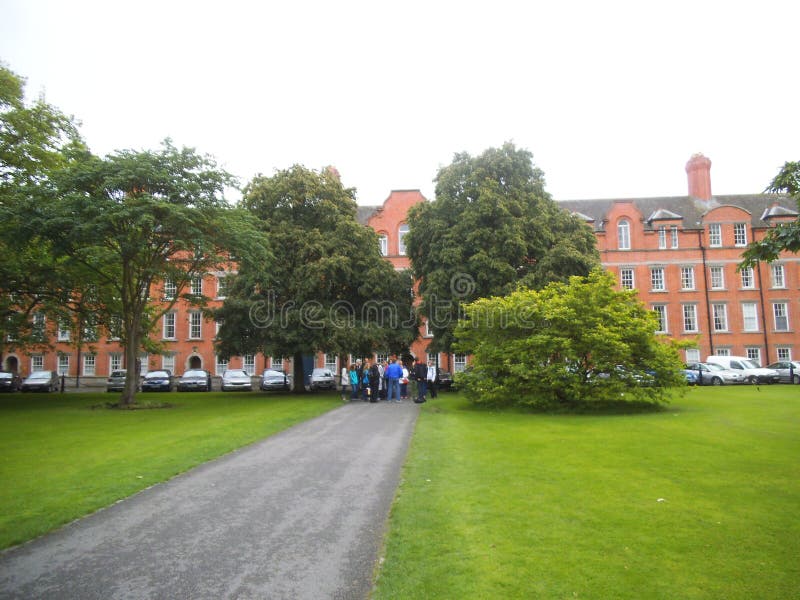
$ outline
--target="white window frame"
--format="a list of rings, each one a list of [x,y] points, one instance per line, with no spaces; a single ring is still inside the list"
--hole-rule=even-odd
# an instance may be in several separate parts
[[[85,354],[83,357],[83,376],[95,376],[96,372],[96,354]]]
[[[656,333],[665,333],[669,332],[668,325],[667,306],[663,304],[655,304],[657,305],[652,305],[651,310],[658,316],[659,327],[656,331]]]
[[[746,223],[734,223],[734,245],[737,247],[743,247],[747,245],[747,227]]]
[[[57,342],[69,342],[71,338],[70,324],[63,321],[59,321],[57,336]]]
[[[165,300],[170,300],[174,299],[177,293],[177,285],[175,281],[171,279],[165,279],[163,287],[163,294]]]
[[[635,278],[634,269],[629,267],[625,267],[620,269],[620,287],[623,289],[635,289]]]
[[[41,354],[34,354],[30,356],[31,364],[31,372],[44,370],[44,356]]]
[[[64,375],[69,375],[70,363],[70,354],[59,353],[57,363],[57,372],[59,376]]]
[[[453,371],[456,373],[461,372],[465,370],[467,365],[466,354],[453,354]]]
[[[784,264],[772,264],[771,267],[771,271],[772,287],[775,288],[784,289],[786,286],[785,273]]]
[[[743,302],[741,306],[742,308],[742,324],[744,332],[759,332],[758,315],[758,304],[755,302]]]
[[[717,356],[731,356],[731,352],[730,348],[726,348],[725,347],[721,348],[716,348],[714,354]]]
[[[140,368],[140,375],[142,376],[146,375],[149,371],[149,355],[146,351],[139,354]]]
[[[198,339],[202,339],[202,313],[198,311],[191,311],[188,313],[189,323],[189,339],[197,340]]]
[[[754,361],[757,366],[762,366],[761,357],[761,347],[746,347],[745,352],[746,357],[750,360]]]
[[[379,243],[379,249],[381,256],[388,256],[388,235],[384,233],[380,233],[378,237]]]
[[[172,340],[176,339],[176,312],[166,312],[163,316],[162,338],[168,340]],[[170,328],[171,330],[171,336],[170,333]]]
[[[682,304],[683,324],[684,333],[694,333],[698,331],[697,304]]]
[[[752,267],[745,267],[740,272],[740,280],[742,289],[754,289],[755,287],[754,272]]]
[[[404,238],[409,231],[409,225],[404,223],[398,227],[398,254],[402,256],[406,255],[407,251]]]
[[[215,357],[215,375],[221,376],[224,372],[224,371],[228,369],[229,361],[221,358],[218,354]]]
[[[665,278],[665,271],[663,266],[659,266],[657,267],[651,267],[651,291],[666,291]]]
[[[723,303],[711,303],[712,312],[713,332],[725,332],[729,331],[728,327],[727,304]]]
[[[667,249],[667,231],[666,226],[658,226],[658,249]]]
[[[709,247],[722,247],[722,237],[721,224],[717,223],[709,223]]]
[[[696,348],[685,349],[685,357],[687,363],[692,363],[701,362],[700,350]]]
[[[228,291],[228,285],[227,276],[223,275],[217,277],[217,299],[223,299],[227,297]]]
[[[777,332],[789,332],[789,325],[788,302],[773,302],[772,305],[773,310],[774,330]]]
[[[630,222],[626,219],[622,219],[617,222],[618,250],[631,250],[631,241]]]
[[[175,372],[175,354],[169,353],[171,354],[162,355],[161,360],[161,367],[163,370],[167,370],[174,374]]]
[[[681,266],[681,290],[695,290],[695,271],[694,266]]]
[[[121,370],[123,363],[123,353],[109,353],[109,374],[115,370]]]
[[[776,352],[777,360],[782,361],[792,361],[792,349],[789,347],[777,347]]]
[[[678,249],[679,245],[678,226],[674,225],[670,227],[671,243],[671,249]]]
[[[711,290],[720,290],[725,289],[724,267],[719,265],[709,266],[711,286]]]
[[[190,284],[190,291],[191,295],[196,296],[202,296],[203,280],[202,276],[197,277],[192,277]]]
[[[250,375],[255,374],[255,354],[245,354],[243,357],[243,369]]]

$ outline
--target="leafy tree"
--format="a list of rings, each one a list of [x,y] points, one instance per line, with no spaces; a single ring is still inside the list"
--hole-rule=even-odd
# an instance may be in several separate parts
[[[337,173],[332,168],[318,172],[296,165],[271,177],[257,176],[244,190],[242,206],[258,219],[261,228],[270,239],[275,256],[273,268],[266,273],[242,266],[217,317],[222,323],[219,334],[218,351],[223,355],[262,352],[270,356],[293,356],[295,392],[304,392],[302,356],[319,352],[362,355],[381,349],[398,352],[407,347],[416,335],[417,320],[412,308],[412,281],[409,273],[396,272],[380,255],[377,233],[357,222],[354,191],[343,187]]]
[[[201,306],[206,298],[184,293],[193,278],[230,264],[230,252],[259,256],[253,262],[267,262],[265,239],[252,227],[246,213],[230,208],[223,198],[223,188],[234,180],[209,157],[199,155],[192,149],[177,149],[167,139],[159,151],[118,151],[102,159],[84,151],[54,177],[55,187],[53,199],[32,209],[28,222],[29,231],[36,231],[47,239],[56,255],[64,257],[65,269],[82,270],[97,297],[96,318],[109,331],[112,323],[118,323],[118,335],[123,345],[128,377],[121,403],[127,406],[135,401],[139,351],[143,347],[153,352],[159,349],[149,335],[165,312],[169,311],[179,299]],[[164,302],[151,296],[154,285],[167,280],[175,282],[177,291],[172,300]]]
[[[656,335],[657,319],[642,303],[633,290],[616,291],[614,276],[598,268],[586,278],[574,276],[567,283],[553,282],[540,291],[521,289],[506,296],[481,299],[464,307],[466,318],[459,322],[455,332],[457,350],[474,354],[470,370],[458,376],[470,399],[475,403],[499,406],[517,405],[544,408],[570,408],[594,402],[636,401],[656,404],[666,402],[666,391],[673,386],[686,386],[676,343]]]
[[[440,170],[436,179],[435,202],[417,204],[408,212],[409,232],[405,239],[414,275],[418,278],[422,312],[427,318],[435,337],[434,349],[449,351],[453,340],[452,333],[462,304],[479,298],[509,293],[519,285],[537,289],[552,281],[566,281],[570,275],[586,275],[599,261],[594,235],[586,225],[559,207],[545,190],[543,172],[532,164],[532,153],[507,143],[498,149],[490,149],[477,157],[457,153],[452,164]]]
[[[772,262],[778,259],[781,252],[786,251],[796,253],[800,251],[800,218],[793,222],[780,224],[767,232],[763,239],[751,242],[747,249],[743,254],[743,262],[739,265],[739,269],[755,266],[759,262]],[[765,191],[772,193],[785,193],[794,199],[800,210],[800,162],[786,162]]]

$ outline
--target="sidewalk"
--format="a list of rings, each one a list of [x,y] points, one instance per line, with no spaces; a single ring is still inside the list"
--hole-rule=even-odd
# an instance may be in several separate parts
[[[347,405],[160,484],[43,537],[0,554],[0,598],[105,599],[113,598],[214,599],[233,598],[244,599],[365,598],[369,593],[386,521],[419,408],[410,402],[369,404],[357,402]]]

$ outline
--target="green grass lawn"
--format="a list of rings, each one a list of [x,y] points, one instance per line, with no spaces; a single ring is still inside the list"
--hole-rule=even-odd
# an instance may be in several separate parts
[[[139,400],[173,403],[173,408],[145,410],[90,409],[94,405],[117,399],[113,395],[71,393],[67,394],[26,394],[0,395],[0,548],[25,541],[211,459],[341,405],[338,394],[324,394],[296,398],[255,393],[193,393],[139,394]]]
[[[423,407],[390,520],[384,561],[378,575],[374,598],[486,598],[777,599],[800,598],[800,386],[695,388],[663,412],[622,415],[550,415],[474,410],[459,395],[445,395]]]

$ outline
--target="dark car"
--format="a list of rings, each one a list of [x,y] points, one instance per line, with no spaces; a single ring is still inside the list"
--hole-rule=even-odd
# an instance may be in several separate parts
[[[170,371],[166,370],[158,370],[156,371],[150,371],[145,375],[141,385],[142,392],[161,391],[171,392],[172,384],[172,376]]]
[[[21,379],[18,374],[10,371],[0,371],[0,391],[17,391],[20,389]]]
[[[211,375],[207,370],[199,369],[192,369],[185,372],[179,379],[177,385],[177,391],[211,391]]]
[[[438,374],[438,380],[437,385],[440,390],[450,391],[453,386],[453,379],[451,373],[447,371],[442,371],[440,370]]]
[[[111,372],[107,381],[106,392],[120,392],[124,390],[125,383],[127,375],[127,370],[115,370]]]
[[[271,369],[263,370],[259,388],[264,391],[272,391],[276,390],[281,391],[290,391],[290,383],[288,378],[284,372],[282,371]]]
[[[60,382],[59,374],[55,371],[35,371],[28,376],[21,384],[20,388],[21,392],[36,391],[50,392],[59,390]]]
[[[241,369],[232,369],[224,371],[222,378],[221,387],[222,391],[232,391],[237,390],[252,391],[252,380],[249,374],[245,371]]]
[[[789,383],[800,384],[800,361],[781,361],[769,364],[766,368],[774,370],[778,372],[780,382]]]

